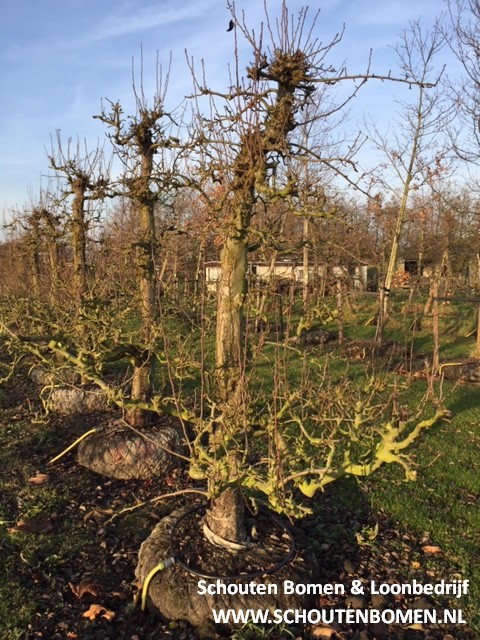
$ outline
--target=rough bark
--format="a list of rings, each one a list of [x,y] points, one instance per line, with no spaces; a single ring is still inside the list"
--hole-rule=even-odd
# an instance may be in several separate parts
[[[40,292],[41,271],[40,262],[40,235],[39,224],[36,216],[32,215],[30,220],[31,224],[31,232],[29,242],[28,270],[29,270],[33,295],[38,296]]]
[[[144,361],[139,360],[135,360],[132,377],[131,390],[130,394],[131,400],[141,403],[148,403],[151,397],[152,382],[152,363],[151,358]],[[130,407],[125,413],[127,422],[134,427],[139,428],[146,426],[151,418],[151,414],[139,407]]]
[[[136,244],[136,257],[138,272],[138,282],[140,295],[141,339],[146,348],[150,349],[151,345],[153,325],[156,317],[155,257],[156,253],[156,240],[154,206],[155,200],[151,193],[150,188],[153,171],[153,153],[151,131],[144,131],[145,138],[141,147],[141,174],[132,195],[139,208],[138,217],[138,240]],[[142,402],[148,401],[152,393],[153,361],[152,354],[148,354],[144,360],[135,360],[133,374],[131,390],[131,400]],[[139,408],[133,408],[126,411],[126,419],[132,426],[141,427],[148,424],[151,415]]]
[[[248,236],[256,202],[260,194],[267,198],[280,198],[289,195],[292,186],[287,184],[283,190],[274,191],[268,183],[268,162],[271,155],[282,156],[288,152],[287,135],[295,128],[294,115],[295,94],[299,86],[304,85],[308,71],[306,57],[302,52],[285,53],[278,49],[273,56],[265,76],[277,86],[275,98],[270,106],[265,108],[263,122],[259,122],[254,129],[241,133],[240,146],[232,167],[231,201],[228,205],[230,216],[220,257],[221,267],[221,278],[218,287],[216,349],[217,396],[227,429],[233,428],[241,420],[242,410],[244,351],[244,332],[243,311],[246,289]],[[241,500],[232,500],[232,496],[227,493],[212,503],[208,518],[215,525],[224,521],[225,512],[224,505],[231,501],[232,512],[228,524],[218,527],[228,532],[235,539],[244,535],[239,523],[244,518],[240,508]],[[260,79],[265,67],[249,70],[252,78]],[[233,458],[230,462],[231,469],[237,467]]]
[[[217,387],[219,397],[224,404],[228,404],[233,413],[238,401],[238,396],[243,364],[243,327],[244,323],[243,314],[244,297],[246,292],[247,254],[246,237],[246,230],[237,237],[227,238],[221,252],[221,276],[218,286],[216,346]]]
[[[226,541],[241,544],[246,541],[247,535],[244,520],[245,512],[243,495],[238,488],[227,488],[222,492],[218,498],[213,499],[212,503],[206,514],[206,524],[214,536]]]
[[[86,286],[86,273],[87,269],[86,256],[86,231],[85,208],[86,191],[88,187],[88,182],[87,177],[79,172],[72,181],[72,186],[73,199],[72,203],[71,236],[74,291],[78,301],[81,302],[85,292]]]

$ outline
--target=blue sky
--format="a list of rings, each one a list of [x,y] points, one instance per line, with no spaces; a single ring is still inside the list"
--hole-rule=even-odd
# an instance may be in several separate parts
[[[173,61],[167,105],[173,107],[191,90],[191,78],[185,63],[184,49],[199,63],[203,58],[210,85],[222,90],[227,84],[227,64],[233,61],[233,35],[226,32],[229,15],[224,0],[18,0],[0,0],[0,209],[7,212],[28,202],[30,193],[37,194],[41,183],[46,184],[47,164],[44,150],[50,148],[50,136],[60,129],[62,138],[86,139],[89,147],[95,148],[97,140],[104,141],[105,129],[92,115],[99,113],[102,98],[120,101],[127,106],[132,104],[132,57],[138,58],[143,47],[145,93],[152,90],[157,50],[160,62],[167,63],[172,51]],[[349,71],[364,70],[370,47],[373,51],[373,70],[380,74],[394,67],[395,57],[391,47],[408,22],[421,16],[427,26],[445,8],[442,0],[326,0],[310,3],[310,14],[321,8],[317,29],[320,39],[326,42],[346,23],[345,35],[334,56],[347,62]],[[405,92],[405,87],[368,83],[368,88],[356,102],[354,118],[360,120],[365,110],[384,127],[393,113],[392,97]],[[263,14],[263,3],[259,0],[237,0],[237,12],[245,11],[247,23],[253,26],[259,23]],[[277,13],[281,0],[267,0],[269,11]],[[287,3],[292,13],[302,5],[298,0]],[[453,71],[456,66],[446,50],[445,55]]]

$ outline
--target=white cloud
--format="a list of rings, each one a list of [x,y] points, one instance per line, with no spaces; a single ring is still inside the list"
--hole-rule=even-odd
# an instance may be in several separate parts
[[[135,10],[116,17],[105,19],[89,37],[89,41],[96,41],[120,36],[128,34],[139,33],[159,27],[197,18],[207,12],[209,8],[212,8],[213,0],[208,0],[205,2],[195,2],[182,6],[172,6],[172,8],[167,9],[156,6],[144,8],[141,11]]]

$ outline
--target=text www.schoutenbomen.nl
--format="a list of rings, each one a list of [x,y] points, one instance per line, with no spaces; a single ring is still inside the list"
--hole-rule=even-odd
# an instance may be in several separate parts
[[[277,609],[273,611],[262,609],[212,609],[212,615],[215,623],[224,624],[243,624],[247,623],[262,624],[331,624],[335,622],[339,624],[373,624],[381,622],[389,625],[394,624],[400,625],[419,624],[465,624],[462,610],[458,609],[441,610],[413,609],[406,610],[394,609],[379,610],[375,609],[346,609],[323,609],[299,610],[291,609],[283,610]]]

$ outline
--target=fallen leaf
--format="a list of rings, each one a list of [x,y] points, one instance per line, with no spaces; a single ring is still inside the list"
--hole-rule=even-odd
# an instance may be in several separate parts
[[[77,598],[82,598],[82,596],[86,594],[90,594],[96,597],[100,595],[100,588],[98,584],[91,580],[87,578],[82,580],[76,585],[70,582],[68,583],[71,590]]]
[[[313,637],[327,640],[333,637],[338,636],[337,632],[332,627],[326,626],[315,626],[312,630]]]
[[[40,473],[39,472],[34,476],[30,477],[27,481],[32,484],[36,484],[39,485],[48,483],[50,478],[48,474]]]
[[[21,532],[38,534],[43,533],[47,533],[53,530],[53,525],[50,519],[38,517],[26,519],[21,519],[17,522],[15,527],[12,527],[8,529],[9,532],[14,533]]]
[[[434,555],[442,553],[442,549],[439,547],[435,545],[425,545],[421,547],[422,552],[428,555]]]
[[[142,587],[142,583],[138,578],[134,578],[131,582],[130,584],[135,588],[137,589],[141,589]]]
[[[421,623],[414,623],[408,626],[405,628],[415,630],[422,631],[424,627],[423,626]]]
[[[420,564],[420,563],[416,561],[412,561],[410,565],[412,569],[419,569],[421,565]]]
[[[320,608],[327,608],[333,605],[335,601],[327,596],[320,596],[318,600],[318,604]]]
[[[83,516],[83,522],[87,522],[90,520],[99,520],[106,517],[113,515],[113,509],[94,509],[90,511]]]
[[[89,609],[82,614],[82,617],[89,618],[87,619],[93,620],[100,616],[104,618],[108,621],[112,621],[115,616],[114,612],[106,608],[101,605],[96,604],[92,604]]]

